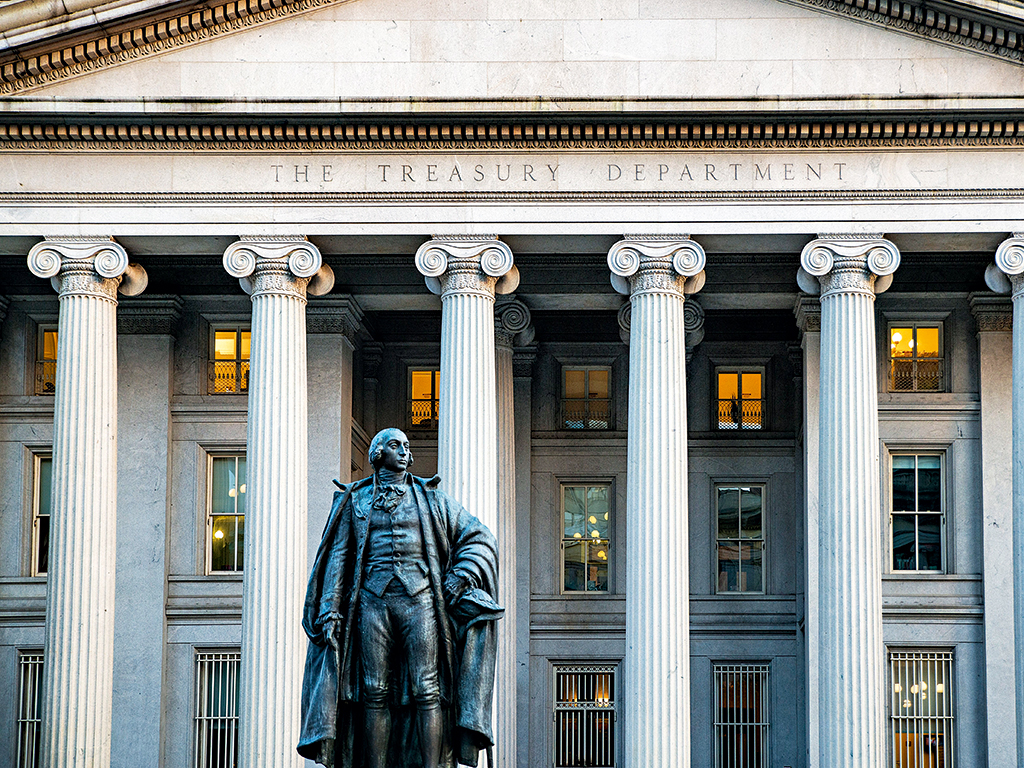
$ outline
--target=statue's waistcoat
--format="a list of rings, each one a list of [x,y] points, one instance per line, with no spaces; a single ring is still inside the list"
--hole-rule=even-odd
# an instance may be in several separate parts
[[[391,512],[387,507],[370,509],[366,547],[365,574],[363,588],[381,597],[393,579],[397,579],[410,596],[418,594],[429,586],[422,531],[419,516],[411,493],[405,493]]]

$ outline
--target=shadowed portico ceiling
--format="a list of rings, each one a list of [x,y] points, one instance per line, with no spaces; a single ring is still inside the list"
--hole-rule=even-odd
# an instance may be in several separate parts
[[[0,95],[11,94],[218,37],[291,15],[353,0],[0,0]],[[779,0],[789,4],[844,17],[1016,63],[1024,63],[1024,2],[1015,0]]]

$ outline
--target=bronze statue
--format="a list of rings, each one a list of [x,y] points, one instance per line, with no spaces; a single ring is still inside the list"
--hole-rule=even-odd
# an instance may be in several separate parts
[[[439,478],[425,479],[406,473],[413,460],[405,433],[391,427],[376,434],[368,451],[374,476],[348,485],[339,485],[311,573],[304,607],[303,626],[309,640],[302,692],[302,724],[298,753],[331,768],[453,768],[459,763],[476,767],[480,751],[492,748],[491,711],[496,642],[495,622],[505,611],[495,601],[498,568],[496,542],[490,530],[437,487]]]

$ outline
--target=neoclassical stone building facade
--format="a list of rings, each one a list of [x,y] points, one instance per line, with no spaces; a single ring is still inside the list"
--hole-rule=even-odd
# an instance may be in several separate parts
[[[29,0],[0,6],[0,766],[294,766],[305,639],[299,621],[308,573],[336,486],[367,475],[366,447],[376,430],[393,424],[408,431],[418,474],[430,475],[496,532],[502,557],[494,754],[501,767],[1013,768],[1024,756],[1024,567],[1024,331],[1014,319],[1024,273],[1023,106],[1024,21],[1014,8],[961,0],[946,3],[779,0],[495,2],[484,0],[234,0],[228,3],[86,1],[64,14]]]

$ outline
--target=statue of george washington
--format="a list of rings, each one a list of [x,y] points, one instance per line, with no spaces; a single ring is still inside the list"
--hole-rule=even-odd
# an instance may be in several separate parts
[[[309,639],[302,691],[302,721],[298,753],[331,768],[453,768],[459,763],[476,767],[480,751],[492,747],[491,710],[496,644],[495,622],[505,611],[495,602],[498,566],[494,535],[456,501],[437,489],[438,478],[425,479],[406,473],[412,459],[407,436],[396,428],[379,431],[368,448],[374,476],[348,485],[339,485],[311,573],[304,607],[303,627]]]

